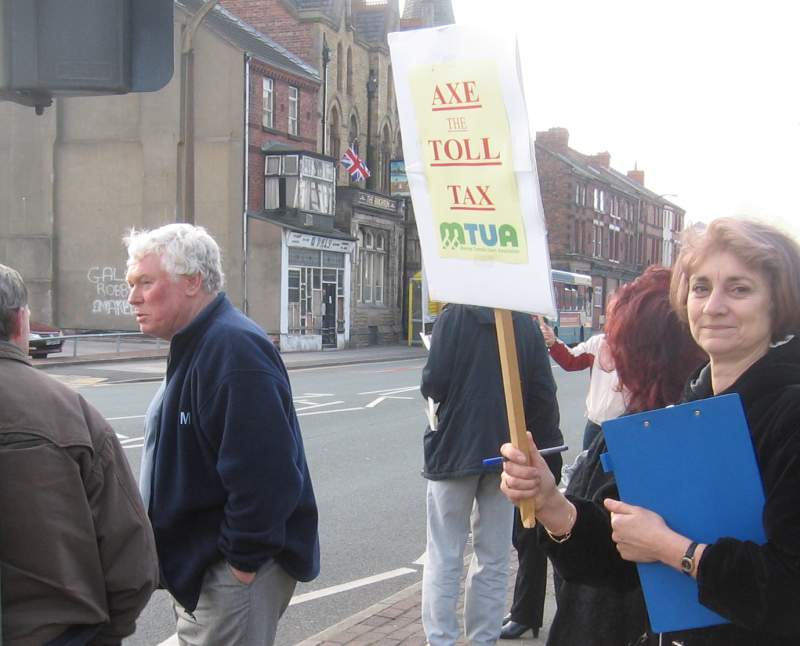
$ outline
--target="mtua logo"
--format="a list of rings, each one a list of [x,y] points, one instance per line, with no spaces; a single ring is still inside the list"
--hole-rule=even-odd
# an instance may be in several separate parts
[[[179,425],[183,426],[190,425],[191,413],[187,411],[179,411]]]
[[[482,248],[487,249],[510,247],[515,248],[519,247],[517,231],[512,225],[504,224],[498,227],[494,224],[486,224],[445,222],[440,225],[440,237],[442,245],[445,249],[456,249],[460,247],[478,249]]]

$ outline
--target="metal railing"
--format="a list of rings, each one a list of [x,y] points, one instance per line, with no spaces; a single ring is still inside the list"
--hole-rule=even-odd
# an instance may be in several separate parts
[[[63,335],[59,337],[54,337],[62,340],[66,343],[68,341],[72,341],[72,357],[78,357],[78,349],[80,341],[99,340],[115,340],[115,352],[118,354],[122,352],[122,338],[133,338],[153,341],[157,351],[164,347],[168,347],[169,343],[159,338],[146,335],[141,332],[110,332],[108,333],[76,334],[72,335]],[[62,345],[62,353],[64,349]]]

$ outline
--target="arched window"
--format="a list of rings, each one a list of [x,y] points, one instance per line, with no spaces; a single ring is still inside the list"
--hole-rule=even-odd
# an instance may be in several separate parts
[[[353,72],[352,55],[352,51],[350,47],[348,47],[347,54],[346,68],[347,80],[346,86],[348,95],[353,95]]]
[[[343,88],[342,77],[342,44],[338,42],[336,52],[336,84],[337,90],[341,92]]]

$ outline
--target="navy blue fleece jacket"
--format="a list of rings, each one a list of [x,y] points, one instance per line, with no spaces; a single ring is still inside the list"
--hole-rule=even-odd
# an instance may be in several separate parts
[[[155,535],[164,585],[184,608],[191,612],[196,607],[204,571],[222,558],[241,571],[255,571],[270,558],[276,561],[293,577],[303,582],[315,578],[319,571],[318,514],[288,377],[279,354],[263,330],[233,307],[222,293],[172,339],[160,425],[154,451],[152,493],[148,509]]]

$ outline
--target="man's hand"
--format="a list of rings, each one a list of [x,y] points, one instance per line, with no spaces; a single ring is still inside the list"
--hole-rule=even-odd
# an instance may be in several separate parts
[[[228,567],[230,568],[231,572],[238,581],[245,585],[249,585],[254,580],[256,573],[254,572],[245,572],[237,569],[228,562]]]

